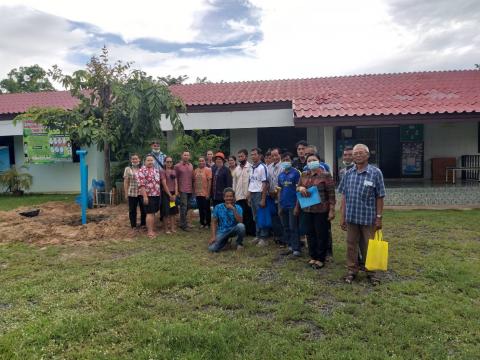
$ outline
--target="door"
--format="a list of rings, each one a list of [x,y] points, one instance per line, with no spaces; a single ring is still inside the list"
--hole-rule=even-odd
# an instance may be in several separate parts
[[[401,178],[401,161],[402,157],[400,139],[400,127],[386,127],[384,128],[380,128],[378,133],[379,139],[378,141],[379,145],[379,166],[385,178]]]

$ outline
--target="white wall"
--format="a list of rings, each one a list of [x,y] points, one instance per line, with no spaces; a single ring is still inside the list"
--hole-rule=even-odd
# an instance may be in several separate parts
[[[65,162],[61,162],[53,164],[29,164],[26,171],[33,176],[33,183],[30,192],[55,193],[65,193],[80,192],[80,174],[79,163]],[[89,175],[89,187],[93,178],[98,179],[103,179],[103,153],[99,152],[93,147],[88,149],[87,160]],[[23,136],[15,136],[14,141],[16,166],[19,167],[24,164],[23,140]]]
[[[12,136],[23,135],[23,127],[22,122],[18,122],[15,126],[12,120],[1,120],[0,123],[0,136]]]
[[[324,158],[325,158],[325,144],[324,131],[324,127],[309,127],[311,128],[307,128],[307,137],[306,141],[310,144],[317,146],[318,154]]]
[[[453,157],[457,158],[457,166],[460,166],[460,159],[461,155],[467,155],[478,154],[478,123],[475,122],[471,123],[452,123],[426,124],[424,128],[424,172],[425,178],[431,178],[431,158],[446,157]]]
[[[249,129],[230,129],[230,154],[234,154],[236,155],[239,150],[245,148],[250,154],[250,150],[258,145],[257,132],[257,128],[253,128]]]
[[[294,126],[293,113],[292,109],[277,109],[273,110],[242,111],[226,112],[212,112],[180,114],[185,130],[206,129],[235,129],[248,128],[273,127]],[[167,131],[173,130],[170,121],[162,117],[161,124],[162,130]]]

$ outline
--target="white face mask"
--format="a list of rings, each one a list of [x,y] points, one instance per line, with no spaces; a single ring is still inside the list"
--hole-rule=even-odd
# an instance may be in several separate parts
[[[343,165],[347,167],[353,165],[354,164],[353,161],[351,162],[342,161]]]

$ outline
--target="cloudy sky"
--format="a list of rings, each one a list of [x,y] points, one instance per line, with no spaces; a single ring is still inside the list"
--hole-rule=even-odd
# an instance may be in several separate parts
[[[109,48],[113,58],[135,62],[134,67],[142,69],[154,76],[187,74],[191,80],[204,76],[213,81],[226,81],[313,77],[356,74],[431,70],[470,69],[480,62],[480,0],[294,0],[137,0],[133,1],[93,0],[72,1],[56,0],[0,0],[0,80],[11,68],[38,64],[47,69],[55,63],[68,72],[83,67],[91,56],[98,53],[104,43]]]

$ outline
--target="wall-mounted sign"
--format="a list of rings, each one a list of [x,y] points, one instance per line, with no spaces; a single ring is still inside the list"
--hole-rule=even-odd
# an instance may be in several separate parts
[[[62,134],[58,131],[49,131],[42,125],[30,120],[24,120],[23,125],[24,127],[23,134],[25,161],[32,164],[46,164],[58,162],[72,162],[72,148],[70,138],[66,135]]]
[[[400,141],[403,142],[423,142],[424,138],[424,128],[422,124],[418,125],[404,125],[400,126]]]

